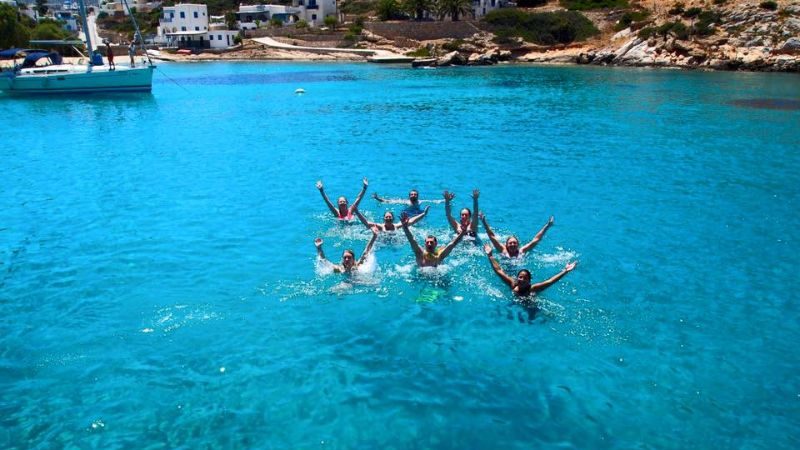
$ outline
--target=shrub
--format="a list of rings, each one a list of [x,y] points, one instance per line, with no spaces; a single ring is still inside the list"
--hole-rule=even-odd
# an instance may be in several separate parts
[[[299,29],[303,29],[308,28],[308,23],[304,20],[299,20],[299,21],[295,23],[295,28]]]
[[[758,5],[763,9],[773,11],[777,10],[778,6],[776,2],[771,0],[766,1],[762,2]]]
[[[682,3],[675,3],[671,9],[667,11],[669,15],[681,15],[685,11],[684,4]]]
[[[421,47],[416,50],[409,52],[406,53],[406,56],[421,58],[426,58],[431,56],[430,48],[426,47]]]
[[[242,37],[239,35],[235,35],[233,41],[235,45],[238,45],[242,43]]]
[[[279,28],[283,26],[283,21],[277,18],[271,18],[269,21],[269,23],[272,27]],[[258,23],[257,26],[258,28]]]
[[[363,27],[355,23],[352,23],[348,28],[348,32],[356,36],[360,35],[362,33]]]
[[[689,36],[689,31],[686,26],[686,25],[679,21],[674,22],[668,22],[663,24],[657,28],[657,33],[665,37],[670,33],[674,34],[678,40],[686,40]]]
[[[696,23],[694,25],[692,33],[701,36],[707,36],[713,34],[714,30],[711,28],[711,24],[716,23],[721,23],[721,16],[718,12],[712,11],[703,11],[698,15]]]
[[[568,10],[577,11],[581,11],[598,9],[627,8],[629,5],[627,0],[560,0],[560,5]]]
[[[653,36],[657,34],[656,28],[654,27],[645,27],[640,30],[638,34],[638,37],[642,39],[648,39]]]
[[[365,20],[364,16],[358,15],[354,20],[353,24],[357,26],[363,28],[365,21]]]
[[[692,18],[697,16],[702,12],[702,8],[696,7],[692,7],[687,10],[683,13],[683,17],[688,18]]]
[[[331,15],[324,17],[324,24],[335,31],[338,22],[335,16]]]
[[[100,20],[107,18],[109,15],[106,11],[102,11],[97,15],[97,19]]]
[[[549,45],[560,43],[564,44],[587,39],[600,33],[593,23],[580,13],[573,11],[562,11],[539,13],[529,13],[514,9],[499,9],[490,12],[481,20],[500,37],[518,36],[529,42],[540,44]]]
[[[623,14],[623,15],[614,27],[614,31],[620,31],[631,26],[635,22],[639,22],[645,19],[649,16],[649,11],[645,10],[639,11],[629,11]]]

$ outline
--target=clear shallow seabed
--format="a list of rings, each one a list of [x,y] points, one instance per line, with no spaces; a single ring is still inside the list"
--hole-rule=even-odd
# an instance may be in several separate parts
[[[557,67],[507,67],[431,70],[344,64],[161,64],[150,96],[0,100],[0,325],[0,448],[518,448],[797,448],[800,444],[800,395],[798,301],[800,173],[800,78],[794,75]],[[536,281],[545,279],[576,258],[580,267],[542,295],[535,315],[514,304],[476,244],[461,244],[438,276],[418,275],[403,236],[380,241],[367,279],[354,286],[315,267],[314,237],[324,237],[327,256],[338,261],[344,247],[361,252],[369,234],[360,225],[342,226],[330,217],[313,183],[322,178],[330,196],[356,197],[362,176],[369,176],[370,193],[401,197],[415,186],[427,200],[455,190],[455,207],[471,206],[470,189],[481,188],[480,205],[498,234],[529,240],[552,214],[556,223],[531,255],[505,268],[531,267]],[[440,203],[414,232],[451,239]],[[361,208],[375,220],[386,208],[365,197]]]

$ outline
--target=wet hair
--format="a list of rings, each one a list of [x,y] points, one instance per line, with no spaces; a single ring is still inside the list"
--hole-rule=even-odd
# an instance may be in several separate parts
[[[438,243],[438,241],[436,237],[432,235],[428,235],[426,238],[426,242],[428,238],[429,239],[433,239],[434,241],[434,242]]]
[[[414,189],[412,189],[409,191],[409,195],[413,193],[416,193],[418,196],[419,194],[418,190]]]
[[[342,199],[347,203],[348,203],[348,201],[346,197],[342,196],[341,196],[337,198],[337,202],[338,204],[339,200],[343,200]]]
[[[460,213],[463,213],[465,211],[471,216],[472,214],[470,209],[468,208],[464,208],[462,209],[461,209]]]
[[[531,278],[531,273],[529,270],[525,269],[522,269],[518,272],[517,277],[525,272],[528,276],[529,281]]]
[[[511,235],[513,236],[509,236],[506,241],[506,245],[508,245],[509,241],[511,241],[513,239],[517,241],[517,243],[519,243],[519,239],[515,236]]]
[[[355,260],[355,254],[353,250],[351,249],[345,249],[343,252],[342,256],[344,257],[344,255],[348,253],[352,256],[353,260]]]
[[[392,221],[395,217],[395,216],[393,212],[391,211],[386,211],[383,216],[384,216],[384,219],[386,215],[389,214],[392,216]]]

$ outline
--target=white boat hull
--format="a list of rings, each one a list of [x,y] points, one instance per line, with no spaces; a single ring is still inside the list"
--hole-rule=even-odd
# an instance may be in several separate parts
[[[111,70],[106,66],[96,66],[89,68],[88,66],[63,64],[30,68],[16,73],[10,72],[0,72],[0,90],[13,95],[58,94],[115,93],[130,92],[150,92],[152,88],[152,79],[154,66],[131,67],[123,66],[118,66],[116,70]]]

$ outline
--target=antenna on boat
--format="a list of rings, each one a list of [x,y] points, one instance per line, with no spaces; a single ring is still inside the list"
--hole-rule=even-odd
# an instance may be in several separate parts
[[[131,18],[133,24],[135,29],[134,45],[137,38],[141,42],[142,48],[146,57],[148,61],[149,65],[153,65],[149,55],[146,50],[145,43],[140,31],[139,27],[134,14],[132,13],[127,1],[128,0],[122,0],[128,13]]]

